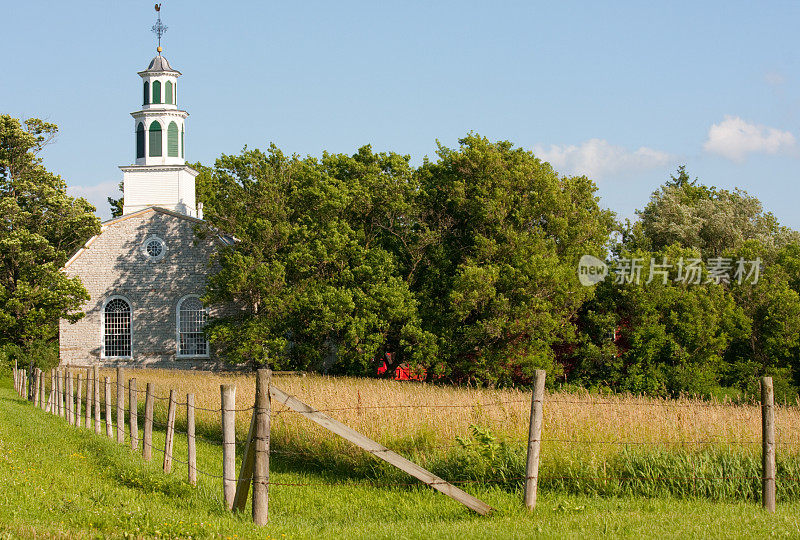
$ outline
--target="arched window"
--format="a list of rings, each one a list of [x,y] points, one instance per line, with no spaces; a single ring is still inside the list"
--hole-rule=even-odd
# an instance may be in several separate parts
[[[184,152],[184,126],[181,126],[181,158],[183,158],[185,157]]]
[[[153,97],[152,102],[154,104],[161,104],[161,85],[160,81],[156,80],[157,81],[153,81],[152,88]]]
[[[167,148],[169,157],[178,157],[178,128],[176,123],[173,120],[168,127],[168,133],[167,135],[168,139]]]
[[[177,356],[182,357],[208,356],[208,345],[203,330],[207,319],[206,311],[198,297],[194,296],[188,296],[179,301],[177,308]]]
[[[103,347],[102,356],[107,358],[110,357],[132,357],[132,314],[130,304],[125,300],[121,298],[113,298],[106,303],[103,312]]]
[[[150,88],[149,81],[145,81],[144,83],[143,90],[143,104],[147,106],[150,102]]]
[[[137,124],[136,135],[136,158],[145,158],[145,135],[144,126],[141,122]]]
[[[167,81],[165,84],[165,103],[168,104],[173,104],[173,85],[171,81]]]
[[[153,121],[150,126],[149,131],[149,157],[160,157],[163,155],[162,150],[162,129],[160,123],[157,121]]]
[[[173,104],[176,104],[177,106],[177,80],[173,85]]]

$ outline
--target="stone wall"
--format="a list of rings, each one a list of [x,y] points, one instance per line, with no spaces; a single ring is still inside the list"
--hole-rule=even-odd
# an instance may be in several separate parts
[[[200,240],[193,231],[199,222],[154,209],[149,209],[107,223],[101,233],[64,269],[68,276],[79,276],[91,297],[84,307],[85,317],[74,324],[60,320],[60,355],[62,364],[83,366],[90,365],[145,367],[170,367],[182,369],[212,369],[220,365],[213,349],[209,358],[177,358],[177,308],[179,301],[187,295],[203,295],[208,271],[209,258],[220,242],[216,237]],[[105,302],[113,296],[123,297],[130,303],[132,310],[132,360],[102,358],[102,312]],[[155,235],[165,241],[166,253],[160,260],[153,260],[142,250],[145,240]]]

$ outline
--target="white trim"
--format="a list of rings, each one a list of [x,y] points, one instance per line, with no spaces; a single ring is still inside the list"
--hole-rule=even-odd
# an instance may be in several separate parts
[[[206,353],[203,355],[186,355],[180,353],[180,341],[181,327],[180,312],[183,302],[192,298],[200,299],[200,295],[196,294],[188,294],[179,299],[176,305],[176,316],[175,320],[176,326],[176,358],[182,359],[201,358],[210,358],[210,345],[206,338]],[[203,305],[204,311],[208,312],[207,308]]]
[[[100,342],[100,359],[121,359],[132,360],[133,358],[134,338],[134,311],[132,302],[126,297],[119,295],[113,295],[108,297],[103,301],[101,309]],[[124,300],[130,308],[130,322],[131,356],[105,356],[105,309],[107,304],[111,301],[116,299]]]

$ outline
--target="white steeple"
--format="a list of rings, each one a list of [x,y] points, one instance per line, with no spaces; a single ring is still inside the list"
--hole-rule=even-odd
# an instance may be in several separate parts
[[[135,164],[120,167],[124,174],[124,200],[123,215],[138,211],[151,206],[157,206],[197,217],[195,197],[195,178],[199,173],[185,164],[185,120],[188,116],[187,112],[177,108],[178,89],[177,80],[181,73],[171,68],[166,58],[161,55],[160,37],[166,29],[160,22],[160,12],[158,22],[154,29],[159,37],[158,55],[153,58],[146,69],[138,73],[142,79],[142,109],[130,114],[134,118]]]

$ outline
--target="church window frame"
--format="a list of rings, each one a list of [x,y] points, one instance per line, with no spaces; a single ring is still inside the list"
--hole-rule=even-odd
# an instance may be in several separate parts
[[[171,121],[167,129],[167,157],[179,157],[179,151],[178,128],[176,121]]]
[[[145,143],[145,130],[143,122],[138,122],[136,130],[136,159],[145,158],[146,154]]]
[[[149,153],[148,151],[149,157],[163,157],[163,132],[162,127],[159,121],[155,120],[150,125],[148,131]]]
[[[101,313],[101,359],[133,359],[134,330],[134,312],[132,304],[127,297],[116,295],[112,295],[103,302]],[[127,307],[127,311],[115,309],[109,312],[109,306],[116,308],[122,304]],[[115,335],[117,338],[117,342],[110,341]]]
[[[141,248],[143,255],[151,262],[157,262],[163,259],[167,253],[167,246],[165,241],[160,237],[156,235],[150,235],[143,241]]]
[[[144,81],[143,88],[143,105],[149,105],[150,103],[150,85],[149,81]]]
[[[203,331],[208,319],[208,309],[202,302],[198,294],[190,294],[181,298],[176,305],[176,357],[181,359],[198,358],[209,358],[209,343]]]
[[[152,104],[162,104],[161,87],[161,82],[158,80],[154,80],[152,83]]]

